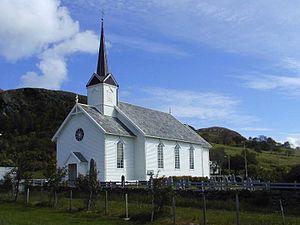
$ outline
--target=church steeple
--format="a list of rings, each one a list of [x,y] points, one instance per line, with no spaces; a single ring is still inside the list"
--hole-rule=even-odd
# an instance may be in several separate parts
[[[101,20],[101,31],[100,42],[98,58],[97,69],[96,73],[94,73],[88,82],[86,86],[88,87],[94,85],[101,83],[104,83],[119,87],[117,82],[111,73],[109,73],[108,68],[107,57],[105,43],[104,30],[103,17]]]
[[[106,52],[105,41],[104,34],[103,17],[101,20],[101,32],[100,43],[99,50],[98,61],[97,70],[97,74],[101,76],[106,76],[108,74],[108,70],[107,59]]]
[[[109,116],[116,116],[116,113],[114,107],[118,105],[118,87],[119,87],[117,82],[113,76],[108,70],[107,57],[105,45],[104,31],[103,18],[101,24],[101,31],[99,51],[97,66],[97,70],[91,77],[86,86],[87,88],[88,105],[94,106],[96,108],[104,115]]]

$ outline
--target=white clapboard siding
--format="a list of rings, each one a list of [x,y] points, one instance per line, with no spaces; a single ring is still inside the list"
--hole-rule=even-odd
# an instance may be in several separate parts
[[[134,138],[126,137],[122,137],[111,135],[106,135],[105,142],[105,149],[106,149],[105,153],[106,165],[106,175],[105,180],[108,181],[121,181],[121,176],[124,175],[126,180],[135,180],[134,173],[134,146],[133,142]],[[121,140],[124,144],[124,168],[117,168],[117,143]]]
[[[98,172],[98,178],[103,181],[105,176],[104,172],[104,135],[102,131],[83,113],[78,113],[80,114],[72,115],[70,119],[66,124],[58,136],[57,141],[57,163],[59,167],[63,167],[68,166],[65,164],[71,152],[80,152],[89,162],[92,158],[95,160]],[[82,141],[77,141],[75,137],[75,133],[78,128],[82,128],[84,131],[84,137]]]
[[[189,158],[189,154],[190,144],[182,142],[178,142],[160,139],[146,138],[146,171],[150,170],[154,170],[154,175],[163,176],[209,176],[208,163],[207,155],[208,157],[208,151],[203,150],[200,145],[193,145],[194,149],[194,169],[190,169]],[[160,142],[164,145],[163,151],[164,157],[164,169],[158,169],[158,161],[157,148]],[[175,154],[174,150],[177,143],[180,147],[180,169],[175,169]],[[202,159],[206,163],[202,164]]]
[[[134,126],[132,124],[125,116],[120,113],[117,113],[118,119],[135,135],[134,142],[134,168],[134,176],[136,180],[145,180],[146,178],[145,158],[145,139],[141,132]]]
[[[204,172],[204,176],[210,177],[210,173],[209,158],[209,149],[204,149],[203,152],[203,160],[204,164],[203,162]]]

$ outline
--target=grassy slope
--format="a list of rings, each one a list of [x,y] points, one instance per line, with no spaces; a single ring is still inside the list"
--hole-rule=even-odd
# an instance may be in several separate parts
[[[251,149],[247,149],[251,152],[253,152],[257,154],[258,166],[266,168],[268,168],[276,166],[291,166],[300,163],[300,151],[295,151],[295,155],[287,156],[286,154],[273,152],[263,151],[260,153],[258,153]],[[216,144],[213,146],[220,147],[224,147],[226,153],[232,156],[237,154],[241,154],[242,148],[238,147],[227,146],[225,145]]]

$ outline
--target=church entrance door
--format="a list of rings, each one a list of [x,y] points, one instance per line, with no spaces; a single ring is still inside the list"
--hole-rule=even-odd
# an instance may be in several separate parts
[[[68,171],[69,185],[74,186],[76,181],[77,175],[77,164],[69,164],[68,167]]]

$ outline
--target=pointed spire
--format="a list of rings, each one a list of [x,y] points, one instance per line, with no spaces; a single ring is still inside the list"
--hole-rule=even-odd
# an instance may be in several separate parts
[[[108,68],[106,50],[105,46],[104,29],[103,20],[103,16],[102,14],[101,25],[101,32],[100,43],[98,59],[97,71],[92,76],[88,82],[86,86],[87,87],[101,83],[104,83],[119,87],[117,82],[111,73],[109,73]]]
[[[106,52],[105,44],[104,31],[103,21],[103,17],[102,15],[101,24],[101,32],[100,43],[98,59],[97,72],[98,75],[102,76],[106,76],[108,73],[107,59]]]

